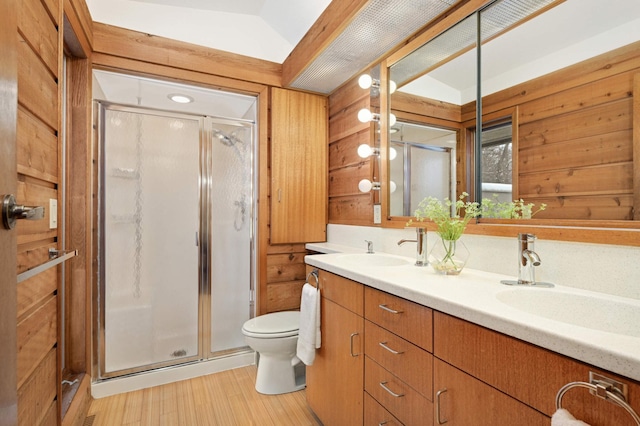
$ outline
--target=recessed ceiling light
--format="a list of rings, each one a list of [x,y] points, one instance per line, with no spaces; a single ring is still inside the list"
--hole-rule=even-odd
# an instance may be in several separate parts
[[[184,104],[194,102],[194,98],[185,95],[179,94],[171,94],[167,97],[171,100],[175,102]]]

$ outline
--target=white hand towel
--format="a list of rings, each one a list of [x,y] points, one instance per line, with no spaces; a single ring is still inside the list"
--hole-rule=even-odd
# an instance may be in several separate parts
[[[551,419],[551,426],[589,426],[588,424],[582,421],[578,420],[568,411],[566,409],[560,408],[553,415]]]
[[[320,326],[319,322],[320,316],[320,291],[308,283],[305,283],[302,290],[300,313],[300,317],[299,332],[297,344],[297,356],[305,365],[309,366],[313,364],[315,357],[316,348],[320,348],[320,335],[319,330]]]

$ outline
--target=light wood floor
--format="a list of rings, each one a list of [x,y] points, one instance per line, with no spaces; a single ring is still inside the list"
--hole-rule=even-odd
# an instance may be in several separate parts
[[[321,425],[306,403],[305,390],[279,395],[262,395],[255,391],[254,386],[256,366],[249,366],[184,381],[94,400],[91,404],[86,424],[94,426],[117,425],[155,426],[159,425],[184,426],[234,426],[265,425],[284,426]],[[93,423],[89,422],[93,416]]]

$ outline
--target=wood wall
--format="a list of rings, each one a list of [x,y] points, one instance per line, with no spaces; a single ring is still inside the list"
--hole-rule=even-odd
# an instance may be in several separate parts
[[[17,274],[48,261],[48,248],[58,248],[58,228],[49,229],[49,199],[56,199],[60,205],[59,189],[60,181],[60,89],[62,36],[58,30],[62,21],[62,4],[56,0],[42,2],[37,0],[25,0],[18,3],[18,106],[17,129],[17,169],[18,187],[16,197],[19,204],[45,206],[45,220],[17,221],[17,243],[18,247]],[[56,424],[59,417],[58,402],[59,398],[58,359],[57,347],[58,339],[58,272],[54,267],[17,285],[17,369],[18,423],[25,425]]]

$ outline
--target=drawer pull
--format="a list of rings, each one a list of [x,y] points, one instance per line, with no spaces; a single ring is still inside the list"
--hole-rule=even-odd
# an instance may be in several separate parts
[[[396,351],[387,346],[387,342],[386,341],[384,342],[379,342],[379,345],[385,349],[393,354],[397,355],[402,354],[405,352],[403,351]]]
[[[402,311],[400,311],[394,310],[390,308],[383,304],[380,304],[379,307],[380,308],[388,312],[395,314],[400,314],[404,312]]]
[[[398,398],[404,396],[404,394],[399,394],[395,393],[389,389],[386,385],[389,382],[385,381],[384,382],[380,382],[379,385],[390,394],[394,397]]]
[[[442,425],[448,422],[448,420],[441,421],[441,409],[440,396],[448,390],[445,387],[444,389],[440,390],[436,393],[436,417],[438,425]]]
[[[386,420],[383,421],[378,424],[378,426],[382,426],[387,424],[389,422]]]
[[[361,354],[354,354],[353,349],[354,344],[353,346],[354,337],[360,334],[356,332],[350,335],[350,354],[352,357],[356,357],[360,355]]]

